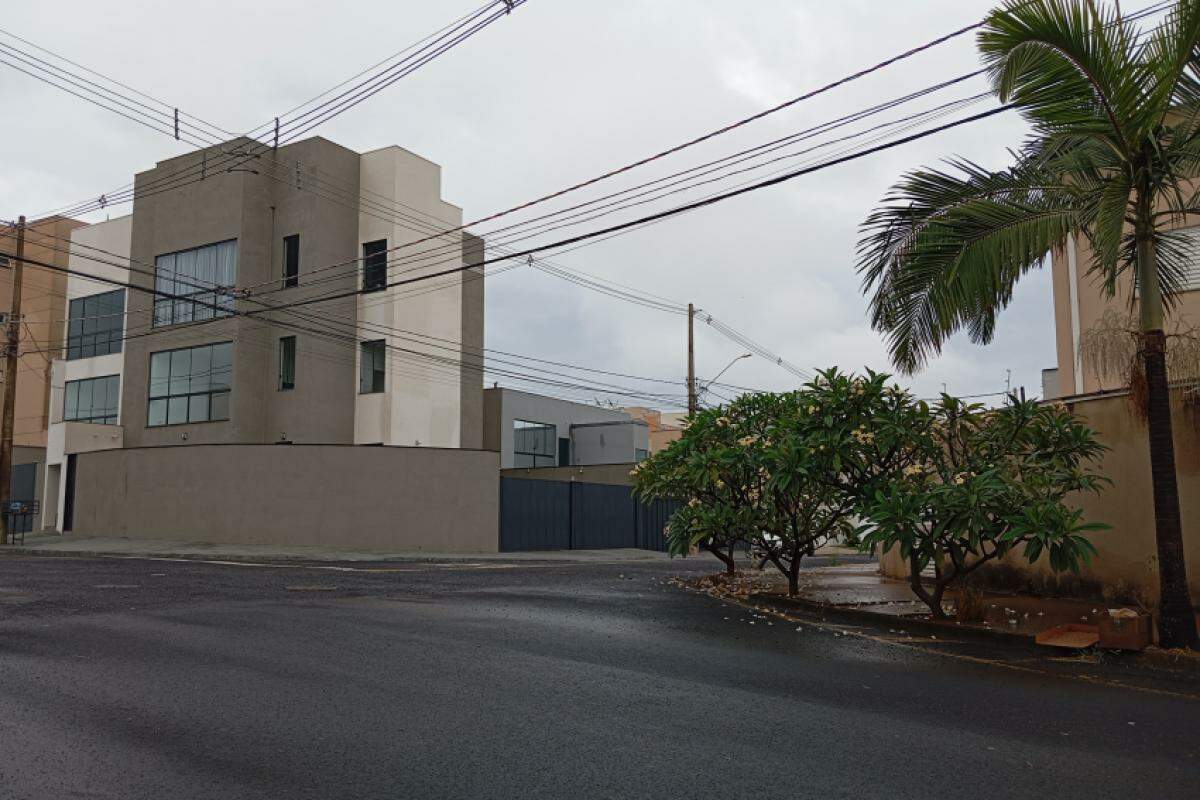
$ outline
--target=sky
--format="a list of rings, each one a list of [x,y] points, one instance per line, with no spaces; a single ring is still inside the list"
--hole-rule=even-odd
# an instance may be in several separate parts
[[[979,0],[757,0],[735,3],[712,0],[529,0],[514,13],[315,132],[357,151],[397,144],[442,165],[443,196],[472,220],[578,182],[728,124],[978,20],[991,5]],[[551,258],[557,264],[703,309],[787,360],[804,367],[890,370],[885,343],[868,324],[868,305],[855,270],[859,226],[903,171],[958,156],[1000,169],[1025,132],[1023,121],[1009,112],[830,168]],[[103,3],[67,1],[12,5],[0,27],[229,130],[249,130],[478,7],[482,0],[359,0],[344,5],[273,1],[176,3],[127,0]],[[58,208],[130,182],[134,173],[190,148],[0,65],[0,95],[8,112],[0,129],[0,218]],[[486,345],[490,348],[681,383],[686,373],[686,320],[617,300],[524,266],[486,280]],[[585,200],[794,132],[979,68],[969,34],[572,198]],[[1010,383],[1040,395],[1040,371],[1056,365],[1049,270],[1035,270],[1022,280],[990,346],[976,346],[960,334],[921,373],[906,379],[918,394],[997,392]],[[797,377],[765,359],[740,359],[721,380],[747,387],[777,390],[795,387]],[[744,350],[701,323],[696,332],[697,374],[709,379]],[[978,78],[877,118],[886,120],[987,89]],[[545,241],[666,207],[660,204],[551,234]],[[958,116],[988,109],[991,98]]]

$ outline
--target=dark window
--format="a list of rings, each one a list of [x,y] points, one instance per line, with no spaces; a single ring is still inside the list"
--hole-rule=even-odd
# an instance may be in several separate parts
[[[152,353],[150,357],[150,371],[148,427],[222,420],[228,420],[230,415],[230,397],[232,377],[232,342],[213,344]]]
[[[299,262],[299,234],[283,237],[283,288],[298,286]]]
[[[296,348],[296,336],[289,336],[279,338],[279,390],[290,390],[295,388]]]
[[[158,256],[155,265],[155,289],[157,294],[154,305],[153,326],[165,326],[232,315],[234,311],[234,300],[231,292],[236,280],[237,241],[231,240],[215,244]]]
[[[379,240],[363,244],[363,283],[362,287],[364,291],[377,291],[385,288],[387,280],[387,240]]]
[[[385,369],[386,346],[385,340],[361,341],[360,352],[360,381],[359,392],[364,394],[384,392],[385,388]]]
[[[556,426],[548,424],[515,419],[513,425],[514,467],[551,467],[557,464],[557,447]]]
[[[571,461],[570,458],[571,447],[570,449],[571,442],[569,438],[564,437],[558,439],[558,466],[570,466]]]
[[[120,375],[107,376],[66,382],[64,386],[64,407],[63,420],[118,425],[118,412],[120,389]]]
[[[71,300],[69,304],[67,346],[67,359],[70,360],[121,352],[124,315],[125,289],[118,290]]]

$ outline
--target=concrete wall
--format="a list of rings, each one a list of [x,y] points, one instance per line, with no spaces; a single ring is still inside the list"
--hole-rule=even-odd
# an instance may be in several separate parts
[[[494,552],[498,550],[498,457],[492,452],[447,449],[316,445],[194,445],[113,450],[78,455],[74,534],[229,543],[305,545],[385,551]]]
[[[474,331],[464,331],[465,304],[478,302],[478,347],[482,347],[482,281],[467,291],[467,273],[459,272],[412,285],[389,288],[351,298],[361,323],[360,338],[386,340],[388,372],[383,393],[358,395],[354,439],[355,443],[459,447],[463,442],[462,348]],[[441,167],[406,150],[392,146],[362,154],[360,180],[364,195],[387,209],[400,204],[409,221],[398,221],[365,204],[358,216],[359,256],[362,243],[386,239],[389,248],[412,246],[389,254],[388,281],[408,280],[462,265],[478,248],[457,232],[431,238],[430,233],[458,227],[463,222],[461,209],[441,200]],[[468,442],[476,436],[472,428],[465,437]],[[361,263],[356,280],[361,284]],[[481,383],[477,373],[471,384]]]
[[[630,463],[638,460],[639,451],[649,453],[649,426],[640,420],[627,420],[618,422],[588,423],[572,425],[570,429],[572,444],[572,465],[590,465]]]
[[[505,388],[484,389],[484,448],[500,451],[502,468],[513,468],[513,421],[518,420],[555,425],[557,438],[570,438],[572,425],[602,422],[630,423],[630,416],[621,410],[597,407]],[[634,457],[631,446],[629,453],[612,459],[613,463],[631,461]]]
[[[461,303],[462,309],[460,357],[462,361],[460,373],[460,446],[467,448],[483,448],[483,420],[484,416],[482,375],[485,320],[484,272],[482,267],[465,272],[461,283],[462,296]],[[463,237],[463,263],[468,265],[482,263],[485,257],[484,239],[465,233]]]
[[[26,264],[23,270],[21,350],[29,354],[20,360],[16,376],[17,392],[14,413],[14,444],[36,447],[46,447],[50,408],[51,362],[62,352],[64,304],[62,299],[66,291],[67,279],[66,273]],[[58,216],[26,222],[25,253],[27,258],[66,268],[68,264],[68,244],[72,231],[85,223]],[[11,310],[13,275],[11,264],[0,270],[0,310]],[[15,233],[0,225],[0,250],[16,253]],[[0,412],[3,408],[3,393],[0,391]]]
[[[1121,589],[1155,601],[1159,593],[1147,429],[1130,414],[1124,393],[1068,400],[1066,405],[1096,430],[1099,441],[1110,448],[1099,469],[1114,482],[1099,496],[1091,494],[1076,495],[1070,502],[1084,511],[1085,519],[1110,524],[1113,529],[1091,535],[1090,539],[1099,552],[1081,577],[1107,587]],[[1172,397],[1173,421],[1186,562],[1193,601],[1200,607],[1200,406],[1183,404],[1177,391]],[[1045,559],[1032,566],[1022,557],[1014,554],[1007,563],[1032,576],[1047,576],[1051,573]],[[894,552],[881,559],[883,573],[904,578],[908,569]]]

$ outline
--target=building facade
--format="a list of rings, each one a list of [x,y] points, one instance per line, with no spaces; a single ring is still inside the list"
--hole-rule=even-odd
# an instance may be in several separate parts
[[[1099,276],[1087,274],[1092,257],[1087,242],[1072,235],[1064,247],[1051,253],[1056,340],[1057,370],[1044,378],[1045,398],[1073,396],[1124,388],[1116,377],[1101,375],[1080,353],[1081,340],[1098,327],[1107,315],[1128,320],[1132,306],[1130,295],[1132,281],[1126,277],[1118,282],[1116,295],[1106,298]],[[1200,227],[1190,227],[1182,230],[1196,255],[1190,270],[1184,277],[1184,288],[1168,313],[1165,327],[1169,334],[1175,325],[1200,326]]]
[[[23,269],[20,344],[14,417],[14,446],[46,448],[50,413],[51,363],[63,346],[63,300],[67,291],[67,276],[66,272],[26,264]],[[68,267],[68,246],[72,232],[85,223],[58,216],[27,222],[25,233],[25,258],[63,269]],[[12,265],[7,257],[0,256],[0,311],[7,313],[12,307]],[[0,251],[15,252],[16,242],[12,231],[4,230],[0,239]],[[0,392],[0,411],[5,402]]]
[[[462,212],[441,200],[439,167],[395,146],[361,155],[318,136],[266,152],[243,140],[165,161],[136,176],[131,236],[131,261],[154,269],[132,273],[130,281],[159,293],[131,292],[129,318],[148,321],[148,334],[127,340],[122,400],[125,447],[197,443],[269,443],[386,444],[448,447],[479,446],[480,375],[466,375],[463,354],[482,351],[483,286],[471,270],[402,288],[389,285],[399,278],[419,278],[482,256],[482,244],[457,232]],[[394,249],[435,232],[450,232],[418,246],[437,255],[395,257]],[[194,179],[209,164],[231,163],[235,164]],[[411,216],[416,233],[394,220]],[[180,173],[194,177],[181,184]]]
[[[66,279],[66,301],[60,312],[62,355],[53,361],[47,439],[45,484],[41,495],[43,527],[63,530],[70,527],[73,510],[66,487],[73,476],[75,454],[122,447],[121,402],[126,331],[133,333],[143,328],[146,320],[126,316],[128,290],[117,285],[129,282],[130,270],[119,264],[128,262],[131,238],[132,216],[126,216],[74,229],[71,233],[71,252],[68,263],[73,272],[95,275],[95,280],[71,273]]]
[[[485,449],[500,451],[500,468],[534,468],[632,463],[644,459],[649,453],[649,427],[643,420],[635,420],[623,410],[598,407],[500,387],[484,389],[483,440]]]

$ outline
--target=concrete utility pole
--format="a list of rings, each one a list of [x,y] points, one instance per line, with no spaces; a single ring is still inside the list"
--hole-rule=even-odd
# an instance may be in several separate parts
[[[6,361],[4,376],[4,401],[3,418],[0,424],[0,499],[8,501],[11,491],[13,435],[15,412],[21,308],[23,267],[25,240],[25,217],[20,215],[17,226],[17,241],[13,276],[11,310],[7,326]],[[8,544],[9,534],[7,516],[0,511],[0,544]]]
[[[688,401],[688,417],[694,416],[698,410],[698,400],[696,384],[694,356],[694,327],[695,309],[693,303],[688,303],[688,377],[687,381]]]

